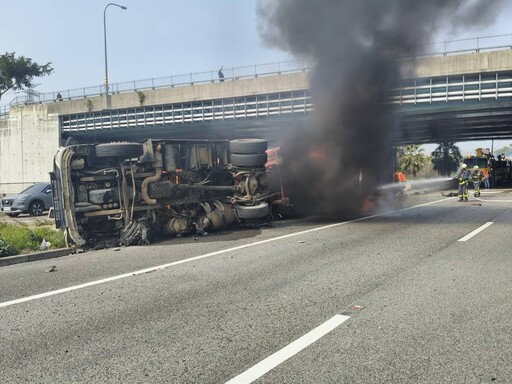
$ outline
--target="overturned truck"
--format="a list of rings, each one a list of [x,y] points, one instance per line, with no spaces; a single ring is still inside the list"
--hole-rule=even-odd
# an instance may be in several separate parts
[[[65,231],[68,244],[77,246],[118,245],[145,244],[153,237],[161,235],[176,236],[186,234],[204,233],[253,220],[270,220],[268,185],[265,164],[267,160],[267,143],[264,139],[214,140],[161,140],[149,139],[141,143],[129,142],[73,145],[60,148],[54,157],[54,170],[50,173],[53,195],[56,227]]]

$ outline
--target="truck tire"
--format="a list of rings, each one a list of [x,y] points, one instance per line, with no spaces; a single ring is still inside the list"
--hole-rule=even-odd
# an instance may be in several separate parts
[[[269,212],[269,208],[268,203],[264,202],[260,202],[256,205],[252,206],[248,206],[236,204],[233,204],[232,207],[236,212],[237,216],[241,219],[251,219],[260,218],[268,216]]]
[[[105,143],[96,145],[96,157],[100,158],[104,158],[111,157],[128,159],[126,158],[140,157],[143,153],[143,148],[141,144],[137,143]]]
[[[243,167],[253,167],[264,168],[267,161],[267,153],[245,154],[241,154],[231,153],[231,163],[236,166]]]
[[[229,141],[230,151],[231,153],[242,154],[251,154],[264,153],[267,149],[267,140],[261,139],[237,139]]]

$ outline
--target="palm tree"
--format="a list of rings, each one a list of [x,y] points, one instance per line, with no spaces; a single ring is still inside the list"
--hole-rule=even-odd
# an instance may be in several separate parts
[[[438,147],[431,153],[432,157],[433,169],[437,171],[440,175],[444,176],[448,176],[457,170],[462,160],[462,156],[459,149],[454,142],[446,142],[444,143],[440,143]]]
[[[404,172],[409,175],[416,176],[417,172],[421,170],[425,164],[426,158],[424,154],[424,150],[421,145],[408,145],[398,150],[398,162],[400,169]]]

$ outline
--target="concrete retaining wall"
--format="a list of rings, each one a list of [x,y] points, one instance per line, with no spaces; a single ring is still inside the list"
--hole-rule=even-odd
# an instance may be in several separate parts
[[[48,114],[47,105],[32,105],[11,110],[9,119],[0,121],[0,193],[16,193],[36,182],[49,181],[49,173],[52,168],[52,159],[59,145],[60,133],[57,114]]]

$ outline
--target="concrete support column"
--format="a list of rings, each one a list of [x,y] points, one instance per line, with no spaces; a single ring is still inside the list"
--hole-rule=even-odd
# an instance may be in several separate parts
[[[58,114],[48,114],[46,105],[34,105],[29,107],[11,108],[9,120],[0,120],[0,193],[16,193],[36,182],[49,182],[49,173],[52,169],[53,157],[59,146],[60,134]]]

